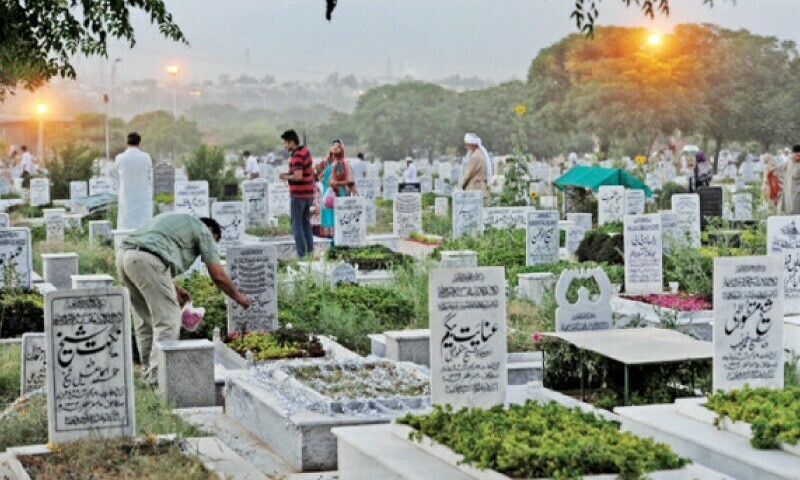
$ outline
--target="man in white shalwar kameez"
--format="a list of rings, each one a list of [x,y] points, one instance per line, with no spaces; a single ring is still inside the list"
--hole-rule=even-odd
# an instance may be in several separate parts
[[[127,138],[127,149],[116,157],[112,174],[118,181],[118,207],[117,230],[135,230],[141,228],[153,218],[153,169],[151,156],[139,149],[141,138],[139,134],[134,132],[129,134]]]

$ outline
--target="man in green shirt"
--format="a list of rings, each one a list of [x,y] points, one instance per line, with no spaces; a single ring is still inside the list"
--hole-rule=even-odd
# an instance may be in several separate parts
[[[151,377],[156,368],[155,342],[178,340],[181,323],[181,305],[191,299],[189,293],[174,284],[173,278],[187,271],[199,256],[204,263],[213,282],[227,295],[246,309],[252,303],[248,297],[237,290],[221,264],[216,245],[221,236],[221,228],[215,220],[208,218],[197,218],[189,214],[177,213],[165,213],[157,216],[143,227],[130,235],[123,241],[117,255],[116,264],[120,282],[129,289],[131,301],[134,311],[134,330],[142,364]]]

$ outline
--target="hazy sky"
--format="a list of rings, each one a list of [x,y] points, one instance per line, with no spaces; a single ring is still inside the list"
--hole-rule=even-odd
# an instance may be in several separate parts
[[[280,80],[320,80],[335,70],[360,77],[385,76],[389,60],[395,75],[409,74],[422,79],[435,79],[457,74],[501,81],[514,77],[524,79],[531,60],[540,49],[575,31],[570,14],[574,2],[566,0],[340,0],[331,23],[324,20],[324,0],[167,0],[166,4],[190,41],[190,48],[163,40],[141,15],[136,16],[137,45],[132,51],[117,42],[111,47],[110,58],[121,57],[118,73],[120,79],[166,78],[165,65],[176,62],[181,66],[183,80],[215,79],[225,72],[236,78],[243,73],[259,77],[269,74]],[[800,42],[797,20],[800,16],[800,0],[740,0],[736,2],[717,0],[714,9],[704,6],[702,0],[672,0],[672,16],[649,21],[634,7],[625,8],[620,0],[606,0],[601,3],[600,24],[641,25],[668,31],[677,23],[710,22],[730,28],[746,28],[756,33],[771,35]],[[83,78],[103,85],[110,70],[109,64],[96,60],[84,60],[79,65]]]

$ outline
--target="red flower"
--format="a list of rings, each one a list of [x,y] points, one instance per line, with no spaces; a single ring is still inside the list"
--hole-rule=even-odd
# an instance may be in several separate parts
[[[541,336],[539,332],[536,332],[532,334],[532,338],[534,342],[538,342],[541,340]]]

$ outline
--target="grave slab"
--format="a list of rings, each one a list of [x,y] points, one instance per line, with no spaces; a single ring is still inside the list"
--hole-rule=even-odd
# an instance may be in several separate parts
[[[160,392],[178,408],[205,407],[216,405],[216,390],[214,378],[214,344],[206,339],[201,340],[192,340],[161,342],[157,342],[158,383]]]

